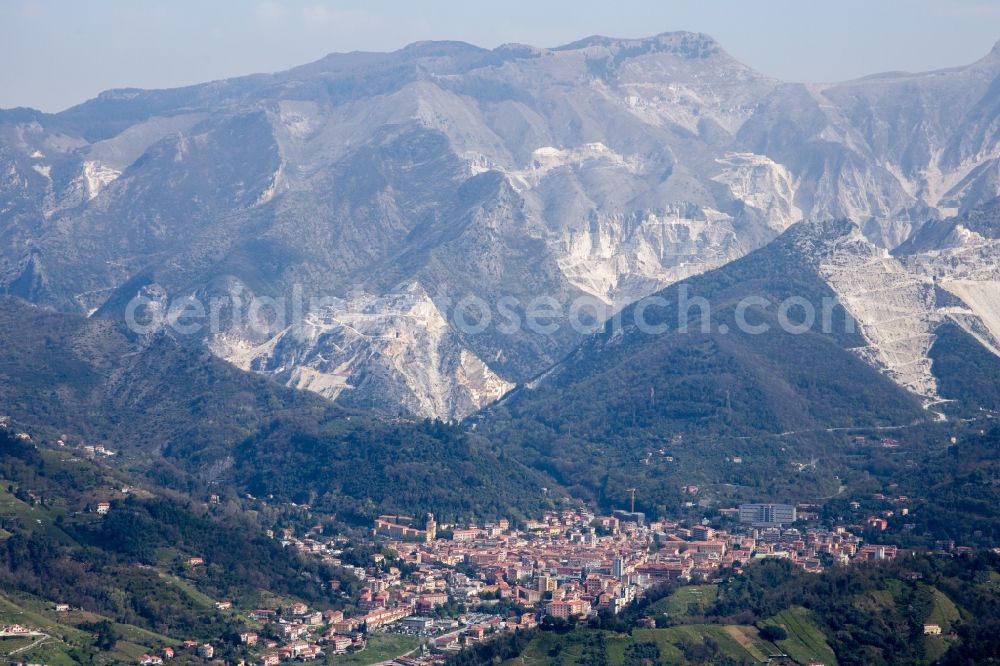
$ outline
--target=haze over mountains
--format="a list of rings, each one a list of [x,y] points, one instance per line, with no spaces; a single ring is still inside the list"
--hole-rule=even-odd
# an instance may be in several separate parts
[[[638,41],[593,37],[552,50],[511,44],[491,50],[453,42],[418,43],[393,53],[336,54],[296,69],[164,91],[116,90],[54,116],[20,108],[0,113],[0,289],[43,306],[96,317],[121,318],[126,304],[139,293],[160,302],[239,295],[217,330],[202,330],[189,341],[236,365],[344,403],[411,415],[460,418],[475,412],[592,340],[567,325],[547,333],[523,326],[472,333],[454,323],[455,303],[474,295],[496,313],[504,307],[522,321],[534,298],[547,298],[564,309],[584,295],[613,312],[681,280],[726,266],[767,244],[804,219],[784,240],[814,291],[835,295],[857,327],[856,338],[839,342],[841,369],[873,367],[902,389],[893,404],[909,415],[911,398],[929,404],[945,400],[931,354],[941,325],[952,325],[991,354],[1000,354],[1000,213],[990,202],[1000,194],[1000,48],[967,67],[920,74],[886,74],[835,85],[788,84],[770,79],[733,60],[710,36],[669,33]],[[300,320],[250,328],[237,316],[262,298],[285,298],[298,293],[307,305]]]

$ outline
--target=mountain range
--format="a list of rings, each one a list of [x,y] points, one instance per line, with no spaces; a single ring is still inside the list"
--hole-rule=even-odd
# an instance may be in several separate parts
[[[1000,354],[1000,229],[995,199],[1000,193],[1000,47],[969,66],[920,74],[890,73],[838,84],[786,84],[738,63],[707,35],[680,32],[633,40],[592,37],[554,49],[511,44],[488,50],[457,42],[420,42],[395,52],[335,54],[299,68],[169,90],[114,90],[56,115],[18,108],[0,113],[0,290],[43,307],[97,320],[125,321],[135,297],[160,314],[186,299],[222,304],[212,325],[184,334],[161,316],[142,331],[123,332],[138,349],[166,335],[191,354],[202,352],[343,404],[395,415],[456,419],[469,416],[518,387],[563,381],[568,357],[594,380],[603,320],[674,284],[773,282],[794,273],[810,294],[833,296],[856,329],[850,338],[814,335],[796,339],[800,345],[837,345],[826,371],[874,389],[890,382],[884,398],[909,416],[913,400],[934,411],[955,392],[934,368],[939,330],[992,356]],[[523,325],[541,305],[563,313],[584,301],[587,327]],[[768,355],[766,339],[729,337],[721,348],[741,359]],[[737,263],[765,245],[788,260],[776,273],[746,273],[746,266],[777,270],[772,262]],[[734,267],[728,275],[701,283],[689,279]],[[766,372],[749,360],[746,373]],[[553,366],[555,379],[537,379]]]

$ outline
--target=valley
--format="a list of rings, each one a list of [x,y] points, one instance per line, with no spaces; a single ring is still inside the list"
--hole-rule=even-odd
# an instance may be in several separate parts
[[[388,52],[338,52],[292,68],[165,89],[115,88],[55,114],[29,108],[0,109],[0,662],[24,666],[319,663],[348,666],[960,665],[996,663],[1000,641],[1000,45],[965,65],[927,72],[890,72],[837,83],[784,82],[747,66],[706,33],[675,31],[638,39],[592,36],[557,47],[422,40]],[[256,10],[278,20],[279,6],[261,2]]]

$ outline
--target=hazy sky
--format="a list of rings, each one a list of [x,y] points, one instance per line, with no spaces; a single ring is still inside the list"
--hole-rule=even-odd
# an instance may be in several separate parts
[[[448,0],[149,0],[0,0],[0,107],[29,106],[57,112],[112,87],[169,87],[256,72],[276,71],[317,59],[332,51],[393,50],[417,39],[456,39],[491,48],[510,41],[553,47],[593,34],[633,37],[680,29],[710,33],[735,57],[767,74],[787,80],[834,81],[887,70],[924,70],[965,64],[984,56],[1000,37],[1000,0],[683,0],[550,0]]]

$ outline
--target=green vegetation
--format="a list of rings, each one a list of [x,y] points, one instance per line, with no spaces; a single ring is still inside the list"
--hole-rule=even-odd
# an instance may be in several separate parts
[[[545,635],[535,630],[522,631],[518,630],[487,641],[480,642],[469,648],[448,657],[445,662],[446,666],[486,666],[495,665],[511,659],[515,659],[526,651],[532,644],[536,636]]]
[[[789,655],[799,663],[809,663],[816,662],[828,665],[837,665],[837,659],[824,634],[815,623],[806,609],[799,607],[790,607],[761,623],[761,635],[776,644],[782,652]],[[768,635],[767,629],[780,629],[780,632],[774,635]],[[782,631],[786,636],[781,636]]]
[[[203,350],[186,347],[165,336],[138,345],[113,321],[45,311],[6,296],[0,300],[0,401],[4,414],[30,427],[43,440],[53,442],[67,432],[69,443],[104,444],[119,452],[121,461],[156,485],[197,496],[220,492],[230,500],[250,493],[311,505],[347,520],[366,521],[383,512],[434,512],[445,519],[535,515],[545,502],[541,487],[557,488],[550,479],[495,450],[491,443],[451,425],[382,419],[339,407],[307,392],[288,389],[266,378],[240,371]],[[224,476],[219,476],[235,457],[236,465]]]
[[[532,666],[559,663],[566,665],[639,666],[667,663],[675,664],[702,663],[724,664],[728,663],[741,664],[766,660],[767,654],[775,649],[759,638],[757,630],[752,626],[692,624],[660,629],[636,629],[629,635],[586,629],[578,629],[567,633],[541,632],[525,648],[521,654],[507,662],[512,666]]]
[[[771,324],[771,332],[753,337],[738,332],[733,304],[745,295],[804,296],[817,303],[832,293],[794,253],[794,237],[685,285],[714,304],[711,331],[680,334],[675,306],[647,312],[647,320],[674,332],[650,337],[636,331],[596,336],[556,371],[542,391],[523,390],[466,426],[429,421],[382,420],[340,409],[241,372],[163,337],[142,348],[111,322],[46,313],[0,298],[0,331],[11,334],[0,350],[0,403],[18,420],[46,424],[39,448],[0,431],[0,621],[27,622],[53,636],[38,645],[20,638],[0,641],[0,652],[24,648],[23,659],[48,663],[125,661],[183,638],[218,638],[254,624],[214,608],[216,598],[265,605],[304,600],[317,607],[342,607],[359,586],[357,580],[262,535],[265,523],[350,530],[382,512],[435,513],[446,522],[506,516],[517,519],[557,505],[563,493],[593,500],[605,507],[626,505],[627,488],[637,488],[638,508],[657,516],[689,510],[698,518],[743,499],[816,501],[826,523],[863,524],[867,515],[890,515],[889,528],[864,539],[925,550],[942,538],[984,547],[1000,543],[1000,429],[983,426],[991,415],[968,410],[966,422],[928,423],[916,400],[860,361],[851,349],[864,341],[845,328],[846,312],[834,309],[832,333],[781,334],[773,305],[750,311],[749,318]],[[913,557],[807,574],[780,560],[754,562],[719,585],[662,585],[616,617],[602,611],[583,628],[546,620],[541,631],[508,635],[449,658],[449,665],[642,666],[760,662],[781,651],[797,661],[833,664],[980,663],[1000,653],[1000,560],[986,551],[974,556]],[[957,327],[942,327],[932,355],[944,394],[970,401],[968,376],[981,385],[1000,371],[995,359],[982,357]],[[391,659],[418,647],[415,638],[373,633],[364,652],[329,658],[329,662],[363,666]],[[51,443],[63,430],[78,441],[104,442],[121,451],[114,469]],[[365,566],[372,555],[367,544],[347,540],[342,562]],[[881,428],[905,441],[901,447],[880,447]],[[57,615],[50,608],[55,599],[83,609]],[[923,624],[940,624],[945,636],[923,636]],[[995,399],[995,386],[982,389],[980,406]],[[112,501],[106,517],[93,512],[97,501]],[[662,294],[672,304],[681,297],[675,286]],[[222,495],[219,504],[202,504],[209,492]],[[185,565],[194,555],[205,559],[203,567]],[[324,584],[340,579],[343,596]],[[637,628],[650,615],[658,628]],[[699,494],[680,490],[693,482]]]
[[[655,614],[666,613],[671,617],[692,616],[700,616],[705,614],[716,599],[718,588],[714,585],[690,585],[680,587],[673,594],[650,607],[650,612]]]
[[[390,512],[431,511],[444,521],[465,518],[534,515],[548,504],[541,490],[548,482],[539,474],[522,466],[516,459],[491,453],[487,442],[456,426],[433,421],[391,424],[338,420],[319,425],[293,420],[276,421],[237,447],[231,477],[246,485],[252,494],[305,503],[316,509],[368,524],[379,513]]]
[[[16,600],[7,596],[0,596],[0,623],[5,624],[11,623],[28,625],[51,635],[67,641],[80,642],[89,639],[89,634],[72,627],[55,621],[47,614],[35,611],[30,609],[30,598],[20,597]]]
[[[721,269],[687,280],[659,293],[665,305],[644,310],[645,321],[665,332],[646,333],[632,326],[617,331],[614,321],[560,364],[537,389],[522,388],[481,417],[481,432],[504,445],[510,456],[546,472],[577,495],[609,505],[627,506],[628,488],[637,487],[638,508],[658,516],[686,501],[679,488],[694,483],[728,499],[816,500],[838,492],[838,463],[799,473],[790,463],[815,457],[844,464],[845,436],[825,429],[908,425],[929,420],[916,399],[859,359],[852,349],[867,344],[848,324],[849,317],[840,305],[829,307],[829,333],[821,325],[801,334],[787,333],[781,328],[777,304],[790,297],[805,298],[819,313],[835,296],[797,251],[809,229],[793,229],[773,243]],[[737,322],[736,304],[749,295],[766,299],[769,305],[749,308],[745,321],[770,327],[761,334],[743,332]],[[702,308],[682,304],[703,298],[712,305],[708,331],[701,331]],[[633,310],[626,307],[621,321],[634,322]],[[742,456],[742,464],[726,464],[727,457]]]
[[[979,423],[970,428],[954,428],[948,432],[957,437],[953,444],[945,432],[918,438],[919,433],[910,433],[907,438],[909,450],[901,452],[880,451],[855,464],[863,467],[875,491],[885,490],[908,497],[909,515],[901,515],[898,511],[890,518],[888,532],[868,534],[866,538],[909,548],[933,548],[937,540],[952,540],[964,545],[991,547],[1000,542],[1000,486],[992,481],[1000,475],[1000,428],[991,424],[985,431]],[[848,519],[853,515],[845,498],[828,501],[823,513],[834,519]],[[863,499],[862,513],[896,509],[889,501],[874,501],[869,497]]]
[[[230,446],[276,416],[293,409],[300,417],[338,413],[327,402],[313,395],[287,389],[263,378],[240,371],[203,350],[186,347],[165,336],[140,344],[130,338],[125,328],[109,320],[48,311],[10,297],[0,296],[0,385],[0,401],[5,415],[32,428],[36,434],[53,439],[67,432],[71,442],[103,443],[118,451],[125,450],[146,463],[158,461],[158,475],[176,480],[177,467],[191,471],[226,454]],[[155,456],[161,449],[172,464]]]
[[[245,624],[236,615],[215,610],[214,600],[257,596],[263,590],[321,605],[340,603],[340,596],[322,583],[339,578],[348,594],[356,580],[312,558],[304,558],[263,535],[261,526],[237,509],[219,507],[217,512],[168,491],[131,490],[126,495],[121,489],[131,487],[120,474],[74,456],[66,450],[45,451],[14,437],[9,428],[0,431],[0,521],[10,535],[0,542],[0,587],[7,597],[0,598],[0,621],[22,622],[50,633],[54,641],[37,647],[38,651],[69,650],[125,655],[131,660],[146,651],[176,642],[178,638],[208,639],[231,633]],[[98,500],[111,499],[111,510],[103,517],[92,511]],[[206,564],[195,568],[185,567],[187,557],[202,557]],[[54,614],[54,602],[66,603],[78,610]]]
[[[142,654],[166,645],[177,645],[177,641],[132,625],[114,623],[98,615],[79,611],[54,614],[51,603],[35,597],[21,594],[16,596],[0,596],[0,623],[19,623],[47,633],[49,638],[0,639],[0,657],[20,648],[29,648],[17,653],[18,660],[56,665],[67,664],[135,661]]]
[[[986,663],[998,653],[1000,637],[992,632],[1000,626],[1000,599],[992,591],[1000,575],[1000,556],[983,553],[962,557],[900,556],[897,560],[832,568],[818,574],[807,573],[784,560],[768,559],[756,562],[717,586],[653,587],[651,600],[641,600],[617,617],[592,620],[586,628],[554,623],[543,623],[540,631],[522,645],[509,645],[502,660],[509,666],[635,666],[762,663],[782,653],[798,664],[815,663],[844,666],[937,663],[948,665]],[[637,627],[639,619],[671,607],[676,611],[686,607],[689,611],[672,615],[672,626],[653,629]],[[923,636],[925,623],[944,623],[957,635]],[[496,652],[462,662],[471,666],[486,666]]]
[[[195,586],[175,575],[162,572],[159,572],[160,578],[181,591],[192,603],[197,605],[206,610],[214,608],[215,600],[210,597],[199,590]]]
[[[955,402],[945,403],[944,410],[967,416],[977,416],[980,407],[995,411],[1000,410],[1000,384],[995,380],[1000,374],[1000,359],[983,347],[980,343],[954,323],[948,322],[938,327],[935,333],[935,340],[929,352],[933,373],[937,377],[940,395]]]
[[[721,655],[738,663],[748,660],[757,661],[764,653],[763,646],[755,637],[757,632],[752,627],[695,624],[682,625],[665,629],[650,629],[636,630],[633,634],[631,641],[654,641],[668,654],[672,651],[678,651],[691,661],[698,662],[702,654],[714,656]]]
[[[366,648],[359,652],[343,655],[333,655],[328,658],[327,663],[349,666],[367,666],[385,661],[390,661],[396,657],[407,654],[419,647],[420,639],[415,637],[390,634],[374,633],[368,635]]]
[[[788,639],[788,633],[784,627],[778,624],[764,624],[760,629],[760,637],[771,642],[783,641]]]
[[[932,592],[933,596],[933,607],[930,615],[926,618],[925,622],[929,624],[937,624],[942,628],[942,632],[948,632],[960,619],[960,613],[954,602],[945,594],[940,590],[935,588]]]
[[[35,641],[24,641],[30,645],[36,646],[16,653],[16,659],[31,663],[41,663],[53,666],[70,666],[81,663],[80,657],[87,653],[78,648],[53,640],[47,640],[36,644]],[[117,650],[106,656],[116,660],[134,660],[133,656],[121,650]],[[0,654],[10,655],[12,650],[18,649],[13,645],[8,646],[6,641],[0,644]]]
[[[994,632],[1000,625],[1000,599],[985,585],[1000,568],[1000,557],[985,551],[974,556],[950,557],[918,556],[900,557],[892,561],[832,568],[818,575],[806,573],[784,561],[766,560],[752,564],[746,571],[720,585],[718,597],[709,615],[721,623],[754,622],[759,626],[779,625],[787,631],[788,639],[778,640],[779,647],[797,659],[813,658],[830,664],[833,656],[840,665],[927,663],[936,659],[945,664],[980,663],[987,655],[995,655],[1000,639]],[[957,641],[923,635],[923,626],[933,617],[957,625]]]

